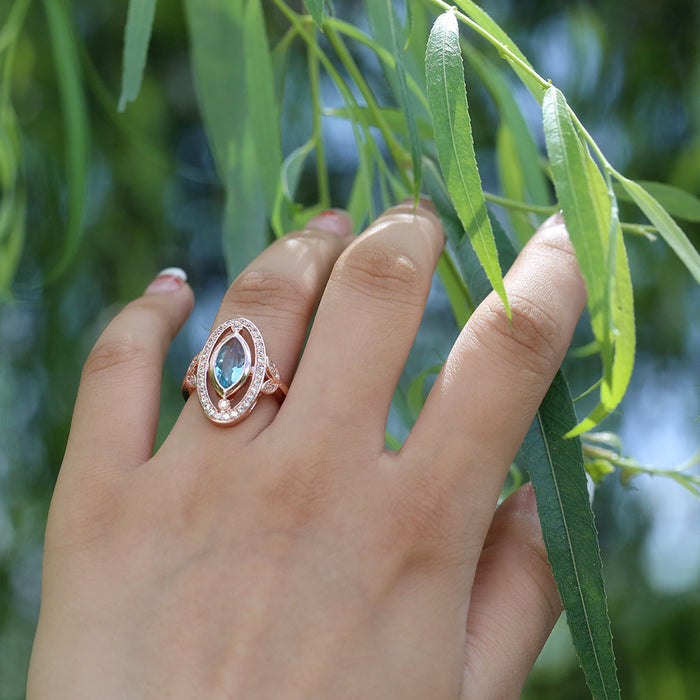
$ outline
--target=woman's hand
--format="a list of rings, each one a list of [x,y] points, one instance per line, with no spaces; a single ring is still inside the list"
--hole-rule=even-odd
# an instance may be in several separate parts
[[[337,211],[315,217],[304,231],[281,238],[256,259],[228,290],[214,324],[239,315],[250,319],[261,329],[270,355],[291,389],[281,408],[273,398],[262,398],[250,416],[229,429],[211,424],[193,396],[160,450],[152,456],[158,416],[161,369],[169,344],[193,307],[191,288],[175,277],[161,277],[111,321],[86,362],[66,454],[51,506],[45,544],[42,609],[28,679],[28,698],[306,698],[361,699],[515,698],[561,609],[542,543],[532,491],[526,486],[495,509],[506,472],[564,355],[585,300],[584,286],[560,216],[551,218],[518,257],[505,282],[514,320],[511,328],[498,296],[489,296],[461,332],[415,426],[399,454],[385,450],[385,426],[391,398],[417,330],[443,240],[442,226],[427,206],[403,204],[388,211],[354,241],[348,215]],[[319,299],[320,305],[300,361],[306,330]]]

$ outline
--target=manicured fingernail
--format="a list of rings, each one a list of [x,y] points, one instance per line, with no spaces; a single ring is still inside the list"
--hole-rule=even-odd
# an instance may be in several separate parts
[[[340,237],[344,237],[352,235],[353,231],[353,223],[351,217],[345,211],[338,209],[329,209],[318,214],[309,221],[306,226],[307,229],[327,231],[335,234]]]
[[[175,267],[170,267],[161,271],[145,290],[145,293],[167,293],[176,291],[183,286],[187,279],[187,275],[182,269]]]

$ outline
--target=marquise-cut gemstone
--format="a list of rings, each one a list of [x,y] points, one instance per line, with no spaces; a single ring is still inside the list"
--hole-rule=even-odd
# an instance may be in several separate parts
[[[224,392],[229,392],[240,386],[248,377],[250,370],[250,356],[240,337],[234,336],[221,346],[217,353],[213,367],[215,381]]]

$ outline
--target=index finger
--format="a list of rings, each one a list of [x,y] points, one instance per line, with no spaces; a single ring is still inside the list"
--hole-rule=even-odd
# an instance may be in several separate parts
[[[424,483],[426,466],[430,464],[431,478],[457,489],[456,495],[473,515],[476,509],[488,513],[487,526],[507,471],[566,352],[586,299],[585,287],[562,217],[558,215],[548,220],[523,250],[505,278],[505,285],[512,312],[512,327],[501,301],[493,292],[476,310],[458,338],[401,453]],[[401,479],[410,482],[410,477],[404,472]]]

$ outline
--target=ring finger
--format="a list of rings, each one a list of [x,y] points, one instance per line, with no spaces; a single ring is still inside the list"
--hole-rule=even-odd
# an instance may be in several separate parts
[[[344,211],[331,210],[315,216],[302,231],[291,233],[276,241],[252,262],[234,281],[225,295],[212,328],[234,317],[246,317],[257,326],[263,336],[267,353],[277,366],[283,382],[289,384],[298,360],[309,322],[327,281],[334,263],[353,236],[352,221]],[[260,400],[254,410],[236,429],[237,435],[255,436],[270,423],[277,410],[277,402],[273,400]],[[206,417],[195,396],[186,407],[178,423],[187,432],[198,424],[220,435],[222,428],[211,423]]]

